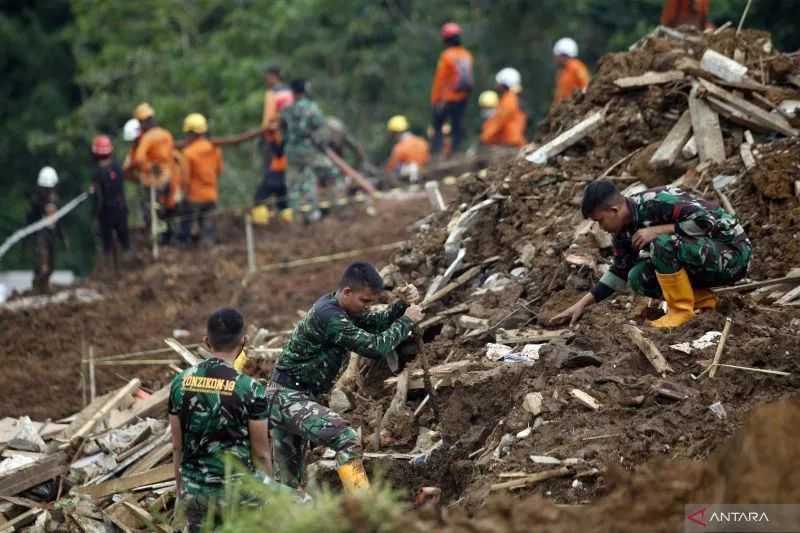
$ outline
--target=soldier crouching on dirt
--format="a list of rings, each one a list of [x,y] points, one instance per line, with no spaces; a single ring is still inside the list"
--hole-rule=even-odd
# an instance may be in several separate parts
[[[233,458],[249,470],[264,473],[270,463],[267,419],[268,409],[264,386],[257,381],[235,370],[232,363],[246,343],[242,316],[235,309],[223,308],[212,314],[208,321],[206,343],[212,352],[212,357],[178,374],[172,381],[169,402],[169,414],[178,497],[186,515],[189,533],[204,531],[204,522],[219,523],[220,515],[214,508],[221,504],[226,482],[238,476],[225,477],[225,456]]]
[[[399,294],[401,299],[382,312],[368,312],[369,307],[376,302],[384,288],[382,279],[373,266],[367,263],[352,263],[345,271],[336,291],[319,298],[296,328],[285,346],[267,387],[273,448],[274,474],[277,481],[296,488],[302,483],[304,450],[307,442],[325,445],[335,450],[339,476],[346,492],[369,488],[369,482],[362,464],[362,450],[358,435],[348,422],[336,413],[319,403],[321,396],[330,391],[338,374],[350,351],[371,359],[385,358],[412,333],[415,323],[422,319],[422,309],[413,303],[419,299],[418,291],[410,285]]]
[[[574,325],[588,306],[601,301],[627,284],[636,293],[665,300],[668,307],[666,315],[648,324],[658,328],[678,327],[692,318],[696,310],[716,308],[717,300],[708,287],[732,284],[746,276],[752,252],[752,246],[743,228],[734,215],[676,187],[655,188],[626,198],[609,181],[597,181],[587,186],[582,203],[582,215],[598,222],[600,227],[613,235],[614,263],[594,289],[569,308],[552,318],[551,325],[570,320]]]

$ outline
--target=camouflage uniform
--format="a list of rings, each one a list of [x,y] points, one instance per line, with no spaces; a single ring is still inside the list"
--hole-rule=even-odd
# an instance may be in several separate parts
[[[663,296],[655,273],[670,274],[685,268],[694,288],[700,288],[731,284],[743,278],[747,272],[752,250],[751,244],[737,218],[724,210],[675,187],[663,187],[649,190],[626,199],[633,218],[630,225],[613,237],[614,258],[612,266],[592,292],[598,302],[616,290],[624,289],[627,283],[634,292],[656,298]],[[632,243],[632,237],[638,229],[674,223],[676,232],[666,235],[660,235],[642,250],[637,252]]]
[[[330,391],[342,366],[352,351],[371,359],[383,359],[410,335],[414,325],[413,321],[403,315],[408,305],[399,301],[385,311],[368,313],[358,317],[350,317],[338,303],[334,293],[320,298],[297,326],[284,347],[267,389],[273,449],[273,472],[277,481],[296,488],[302,483],[304,467],[303,460],[306,442],[325,445],[336,451],[338,467],[361,457],[362,450],[357,434],[347,421],[334,412],[320,404],[320,397]]]
[[[344,177],[336,166],[320,150],[323,140],[325,120],[317,104],[308,98],[302,98],[281,112],[286,126],[286,151],[288,158],[287,181],[290,206],[296,209],[300,206],[308,205],[312,211],[318,207],[318,189],[320,185],[331,191],[329,200],[334,202],[344,188]]]
[[[199,531],[209,508],[217,504],[224,490],[225,476],[225,457],[231,457],[250,470],[254,470],[249,439],[249,420],[267,419],[267,404],[264,386],[255,380],[238,372],[229,364],[217,358],[211,358],[178,374],[172,381],[169,402],[169,414],[179,416],[183,439],[180,470],[184,492],[181,496],[186,510],[190,531]]]

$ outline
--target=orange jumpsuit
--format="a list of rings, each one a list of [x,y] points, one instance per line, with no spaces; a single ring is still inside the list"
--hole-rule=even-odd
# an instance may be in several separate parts
[[[684,25],[693,26],[701,30],[705,29],[708,24],[708,17],[710,4],[710,0],[666,0],[663,7],[660,21],[661,25],[669,27],[676,27]]]
[[[481,143],[490,145],[523,146],[526,142],[524,135],[527,122],[527,117],[520,107],[517,93],[511,90],[507,90],[502,95],[494,114],[483,123],[481,135]]]
[[[178,194],[182,187],[182,176],[180,167],[175,157],[174,142],[173,137],[169,131],[159,127],[153,127],[142,134],[133,156],[133,164],[139,171],[140,180],[143,186],[148,187],[154,185],[159,188],[169,185],[159,196],[159,201],[165,208],[173,208],[177,205]]]
[[[405,165],[412,163],[416,163],[420,168],[424,166],[428,163],[430,156],[428,142],[424,139],[410,133],[405,133],[395,145],[392,150],[389,160],[385,166],[387,173],[393,173],[398,171]]]
[[[556,86],[553,104],[557,104],[566,99],[570,98],[575,92],[582,91],[588,86],[590,79],[590,75],[588,69],[584,63],[578,59],[574,58],[570,58],[562,67],[557,75]]]
[[[223,168],[223,159],[221,150],[205,137],[200,137],[189,144],[183,151],[188,166],[188,185],[187,198],[189,202],[199,204],[216,203],[218,199],[218,180]]]
[[[431,94],[431,103],[435,105],[450,102],[460,102],[467,98],[472,87],[472,70],[473,58],[471,53],[462,46],[452,46],[447,48],[441,53],[434,76]]]

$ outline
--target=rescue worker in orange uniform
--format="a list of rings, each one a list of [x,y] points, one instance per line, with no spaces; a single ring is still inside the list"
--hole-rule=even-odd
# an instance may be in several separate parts
[[[576,92],[583,92],[588,85],[590,80],[590,75],[588,69],[584,63],[577,58],[578,54],[578,44],[572,38],[567,37],[557,40],[554,46],[553,51],[554,59],[559,67],[559,71],[557,75],[555,93],[553,103],[555,105],[569,98]]]
[[[402,115],[397,115],[390,118],[387,128],[397,140],[393,148],[389,159],[385,167],[386,173],[392,177],[403,177],[413,183],[419,181],[419,170],[427,164],[430,158],[428,142],[421,137],[415,135],[409,131],[409,124],[407,118]]]
[[[140,123],[142,133],[133,155],[132,165],[138,172],[141,185],[146,188],[154,187],[156,191],[157,202],[159,206],[158,216],[167,223],[167,231],[161,235],[161,244],[169,244],[175,231],[174,222],[183,193],[182,186],[183,178],[179,161],[176,157],[173,135],[165,129],[158,126],[155,120],[153,107],[146,103],[142,103],[134,110],[134,116]]]
[[[179,241],[183,245],[189,245],[193,223],[198,222],[200,241],[211,244],[215,243],[215,225],[211,214],[218,200],[218,180],[223,168],[222,151],[207,138],[208,126],[206,118],[200,113],[191,113],[184,120],[183,130],[188,134],[188,144],[183,150],[188,170],[186,198],[183,205]]]
[[[481,143],[488,145],[495,145],[519,147],[523,146],[526,142],[524,135],[527,122],[527,117],[521,108],[518,96],[522,89],[520,73],[516,69],[508,67],[498,72],[496,76],[496,91],[499,96],[499,101],[494,113],[484,122],[481,134]]]
[[[456,152],[460,147],[463,137],[463,120],[469,96],[473,88],[473,56],[461,43],[461,37],[462,31],[459,25],[453,22],[448,22],[441,27],[441,35],[445,48],[439,58],[435,73],[431,92],[432,116],[432,121],[434,132],[431,149],[434,154],[441,152],[443,145],[443,134],[442,130],[445,123],[449,122],[452,129],[452,152]]]
[[[710,4],[710,0],[666,0],[663,7],[660,21],[661,25],[669,27],[677,27],[685,25],[694,27],[700,30],[706,29],[709,25],[708,19]]]

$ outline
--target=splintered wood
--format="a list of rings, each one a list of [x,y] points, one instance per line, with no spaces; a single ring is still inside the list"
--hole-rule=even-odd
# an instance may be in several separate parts
[[[691,121],[698,152],[701,162],[709,161],[718,162],[724,161],[725,157],[724,143],[720,127],[718,114],[710,108],[708,104],[698,96],[699,87],[696,83],[690,94],[689,101],[689,109],[691,116]]]
[[[619,78],[614,82],[617,87],[624,89],[635,89],[647,87],[653,85],[665,84],[677,81],[683,80],[685,75],[682,71],[676,70],[671,71],[659,72],[649,71],[642,75],[638,76]]]
[[[691,135],[692,129],[692,122],[690,113],[687,109],[681,116],[670,131],[667,136],[651,158],[649,163],[651,167],[658,168],[662,168],[672,166]]]
[[[655,344],[644,336],[643,332],[633,325],[627,324],[623,326],[623,331],[632,341],[645,356],[659,374],[663,374],[667,372],[672,372],[672,368],[668,363]]]
[[[600,111],[591,115],[572,128],[561,134],[543,146],[542,146],[525,158],[530,162],[541,165],[546,164],[548,160],[564,151],[571,146],[577,143],[596,129],[603,123],[605,116],[605,111]]]

